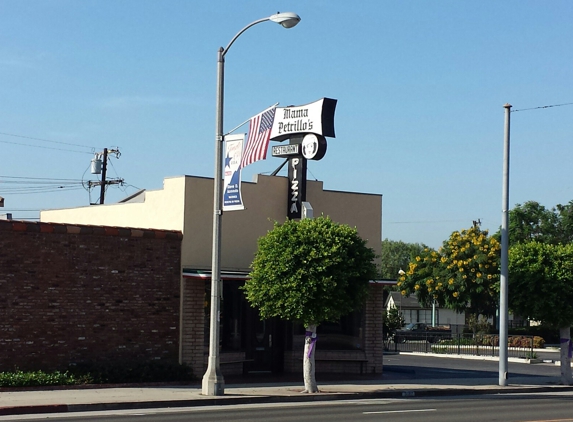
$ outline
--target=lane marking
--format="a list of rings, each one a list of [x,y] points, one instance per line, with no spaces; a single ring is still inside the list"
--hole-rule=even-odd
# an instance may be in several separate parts
[[[397,413],[401,413],[422,412],[430,412],[438,410],[436,409],[412,409],[410,410],[405,410],[385,411],[381,411],[363,412],[363,414],[382,414]]]

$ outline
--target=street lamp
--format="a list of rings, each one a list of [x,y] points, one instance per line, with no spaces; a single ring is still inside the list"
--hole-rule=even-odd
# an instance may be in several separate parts
[[[504,138],[503,171],[502,192],[502,213],[501,236],[501,261],[500,284],[499,332],[499,386],[508,386],[508,379],[509,375],[508,370],[508,263],[509,223],[509,176],[510,154],[510,121],[511,105],[507,103],[504,105],[505,111]]]
[[[210,335],[208,366],[202,381],[202,394],[207,395],[212,395],[216,396],[224,394],[224,379],[220,372],[219,357],[219,331],[220,297],[221,286],[220,281],[221,224],[222,210],[222,193],[223,177],[222,170],[223,152],[222,143],[224,142],[223,129],[224,77],[224,58],[230,47],[241,34],[251,27],[261,22],[270,21],[277,23],[286,28],[292,28],[300,21],[300,17],[294,13],[276,13],[269,17],[257,20],[249,24],[236,34],[225,48],[221,47],[218,51],[217,74],[216,107],[215,165],[214,180],[214,203],[212,257],[211,292]]]

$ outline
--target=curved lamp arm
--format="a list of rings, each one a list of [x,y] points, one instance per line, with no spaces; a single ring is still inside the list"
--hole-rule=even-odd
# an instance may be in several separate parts
[[[222,50],[221,55],[224,57],[227,52],[238,37],[248,29],[255,25],[269,20],[273,22],[278,23],[287,29],[296,26],[301,19],[297,14],[290,12],[284,12],[275,14],[268,17],[257,20],[247,25],[234,36],[227,46],[227,47]]]

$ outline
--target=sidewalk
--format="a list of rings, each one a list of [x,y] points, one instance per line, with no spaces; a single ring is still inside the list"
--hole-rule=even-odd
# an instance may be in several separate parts
[[[365,379],[321,382],[321,374],[317,376],[320,392],[316,394],[303,394],[303,382],[284,379],[279,382],[237,383],[230,382],[225,388],[225,394],[221,396],[206,396],[202,395],[200,382],[192,385],[123,387],[112,386],[108,388],[81,387],[50,389],[38,389],[23,391],[10,391],[0,390],[0,420],[5,420],[2,416],[11,415],[109,410],[199,406],[264,403],[318,401],[376,398],[425,397],[431,396],[564,391],[573,391],[573,386],[559,385],[560,378],[551,376],[512,376],[507,386],[498,386],[498,379],[486,378],[464,379],[411,379],[398,372],[387,371],[376,379]]]

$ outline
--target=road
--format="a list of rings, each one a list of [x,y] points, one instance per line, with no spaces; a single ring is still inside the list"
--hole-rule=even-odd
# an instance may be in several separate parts
[[[53,422],[180,422],[187,421],[218,422],[222,421],[229,422],[264,421],[281,422],[309,421],[318,422],[356,421],[415,422],[473,422],[480,421],[560,422],[573,421],[571,406],[572,392],[560,394],[496,395],[484,395],[467,397],[438,397],[430,399],[385,399],[303,403],[200,407],[175,409],[153,409],[138,411],[91,412],[82,414],[50,415],[49,420]],[[28,421],[49,419],[47,415],[17,417],[9,420]]]
[[[389,376],[400,376],[404,379],[418,379],[471,378],[486,378],[499,379],[499,361],[493,360],[458,359],[443,357],[432,357],[421,355],[398,354],[398,355],[384,355],[384,372]],[[552,363],[531,364],[509,361],[508,363],[509,381],[514,376],[526,375],[531,376],[560,376],[560,367]]]
[[[0,421],[19,421],[48,420],[52,422],[90,421],[127,422],[226,421],[314,421],[425,421],[459,422],[470,421],[547,421],[558,422],[573,421],[572,399],[573,391],[559,394],[553,393],[458,396],[440,396],[431,398],[375,399],[366,400],[268,404],[159,409],[134,410],[0,417]],[[389,378],[403,384],[423,382],[430,383],[434,380],[461,378],[463,383],[472,378],[491,379],[492,384],[497,385],[499,365],[497,361],[461,359],[400,354],[402,355],[384,355],[384,372],[382,379]],[[510,383],[512,376],[559,377],[559,367],[553,364],[530,364],[509,362]],[[320,373],[317,377],[320,385]]]

